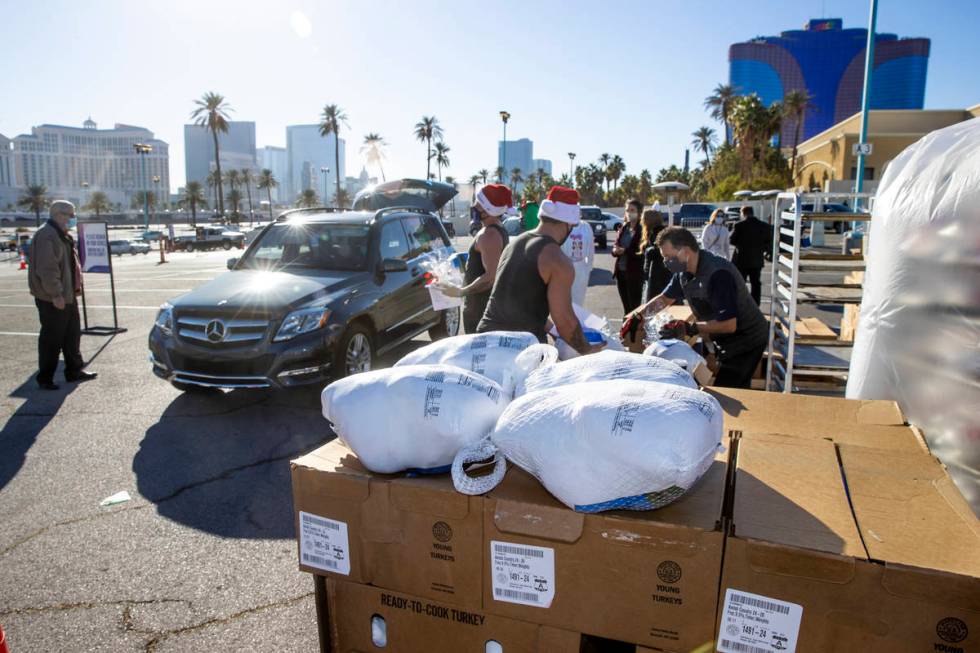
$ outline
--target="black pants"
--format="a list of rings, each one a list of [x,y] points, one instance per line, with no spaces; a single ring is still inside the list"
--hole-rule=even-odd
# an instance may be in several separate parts
[[[620,275],[616,276],[617,287],[623,306],[625,315],[631,312],[641,304],[642,299],[643,283],[643,279],[633,280],[628,280]]]
[[[761,301],[761,274],[762,268],[745,268],[737,265],[739,271],[742,275],[750,284],[750,294],[757,305],[760,305]]]
[[[38,310],[41,327],[38,343],[39,369],[36,378],[38,382],[45,383],[52,382],[58,364],[59,354],[63,353],[65,361],[65,376],[69,378],[81,372],[84,364],[80,350],[81,328],[77,301],[66,305],[65,309],[59,310],[51,303],[34,298]]]
[[[723,357],[719,359],[719,369],[713,385],[720,387],[741,388],[750,389],[753,376],[767,346],[763,345],[752,350],[729,357]]]

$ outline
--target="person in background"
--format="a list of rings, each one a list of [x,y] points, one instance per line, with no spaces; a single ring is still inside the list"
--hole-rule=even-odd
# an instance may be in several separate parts
[[[727,260],[731,260],[730,245],[730,233],[725,224],[725,215],[723,209],[715,209],[712,213],[707,224],[704,227],[701,237],[701,248]]]
[[[46,390],[56,390],[60,387],[53,381],[59,357],[63,352],[65,362],[64,375],[67,382],[84,382],[96,378],[96,374],[83,371],[84,361],[80,351],[81,328],[77,300],[82,288],[82,275],[76,248],[69,231],[76,224],[75,207],[70,201],[57,200],[50,203],[49,219],[35,234],[30,245],[29,288],[37,306],[41,327],[38,342],[39,368],[36,378],[39,387]]]
[[[655,244],[657,236],[664,228],[663,216],[660,211],[653,209],[644,210],[642,221],[642,234],[640,248],[644,256],[644,296],[643,301],[648,302],[654,297],[660,294],[669,282],[672,276],[665,266],[660,250]]]
[[[719,366],[714,385],[721,387],[750,388],[753,376],[768,343],[768,322],[750,297],[744,283],[739,281],[739,273],[732,263],[700,248],[698,241],[689,230],[679,227],[668,227],[659,233],[656,241],[669,271],[674,275],[664,291],[638,308],[637,313],[655,314],[678,301],[686,300],[697,321],[693,324],[678,320],[667,324],[659,334],[661,338],[684,338],[698,335],[712,340],[716,348]]]
[[[581,325],[573,309],[571,294],[575,273],[572,263],[560,249],[580,220],[579,193],[573,189],[556,186],[551,188],[539,211],[540,223],[536,229],[523,233],[512,241],[501,257],[494,284],[486,310],[477,330],[481,333],[493,331],[524,331],[534,334],[542,344],[547,342],[547,326],[549,314],[561,338],[581,355],[601,350],[606,345],[592,345],[586,339]]]
[[[637,199],[630,199],[625,208],[626,219],[618,234],[611,253],[615,259],[613,275],[615,279],[625,314],[632,312],[642,302],[643,272],[643,254],[640,248],[641,238],[640,217],[643,210],[643,203]]]
[[[569,237],[562,246],[562,251],[571,261],[575,270],[575,279],[572,289],[572,302],[583,307],[595,256],[595,235],[592,227],[588,222],[580,221],[574,228]]]
[[[539,219],[538,215],[539,211],[539,204],[535,201],[525,201],[523,205],[522,218],[522,226],[524,231],[529,231],[535,229],[539,223]]]
[[[501,217],[507,213],[512,203],[512,193],[508,186],[497,184],[490,184],[483,187],[477,195],[472,209],[473,213],[479,217],[481,225],[470,248],[464,276],[464,286],[459,287],[448,284],[439,284],[438,288],[447,296],[463,298],[463,325],[465,333],[475,333],[478,325],[483,315],[493,287],[501,254],[509,241],[509,237],[502,225]]]
[[[758,306],[761,302],[761,274],[766,258],[771,257],[772,237],[772,228],[755,217],[751,206],[742,206],[741,211],[741,219],[734,225],[730,238],[730,242],[734,249],[732,261],[744,280],[749,281],[751,288],[751,297]]]

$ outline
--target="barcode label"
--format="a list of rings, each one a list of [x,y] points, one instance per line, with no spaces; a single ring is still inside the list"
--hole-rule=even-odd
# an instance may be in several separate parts
[[[490,558],[493,595],[494,600],[544,608],[550,607],[554,598],[556,589],[554,549],[523,544],[491,541]]]
[[[795,653],[803,609],[800,605],[727,587],[719,628],[717,650],[722,653]]]
[[[301,564],[322,570],[350,576],[351,565],[350,560],[350,550],[347,523],[300,511],[299,538]]]
[[[311,554],[304,553],[302,556],[303,563],[311,564],[322,567],[326,567],[332,569],[336,569],[338,565],[336,561],[323,557]]]
[[[496,597],[502,597],[514,599],[518,599],[522,601],[527,601],[535,603],[535,604],[539,602],[539,594],[500,588],[496,588],[494,592]]]
[[[732,602],[747,605],[765,610],[772,611],[782,614],[789,614],[790,610],[789,606],[785,604],[781,604],[732,592]]]
[[[736,642],[725,639],[720,639],[720,648],[737,653],[770,653],[771,649],[767,648],[761,648],[753,645]]]
[[[543,550],[531,548],[495,543],[494,548],[496,552],[513,554],[538,558],[543,558],[544,554]]]

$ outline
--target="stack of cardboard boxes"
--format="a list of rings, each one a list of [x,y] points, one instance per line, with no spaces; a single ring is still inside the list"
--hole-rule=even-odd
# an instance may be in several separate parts
[[[967,651],[980,649],[980,528],[972,512],[893,402],[861,402],[712,388],[726,412],[727,448],[696,487],[672,505],[650,512],[577,513],[557,502],[535,479],[512,465],[503,483],[484,497],[457,494],[448,476],[388,476],[369,473],[345,447],[336,441],[294,461],[292,472],[301,570],[315,574],[322,648],[331,651],[513,651],[569,653],[581,651],[729,651],[737,653],[856,651]]]

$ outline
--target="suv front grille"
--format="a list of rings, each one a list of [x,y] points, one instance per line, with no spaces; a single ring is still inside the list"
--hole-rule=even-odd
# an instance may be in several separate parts
[[[179,337],[215,346],[226,344],[246,344],[263,340],[270,323],[266,320],[254,320],[231,318],[186,316],[178,316],[177,321],[177,329]]]

